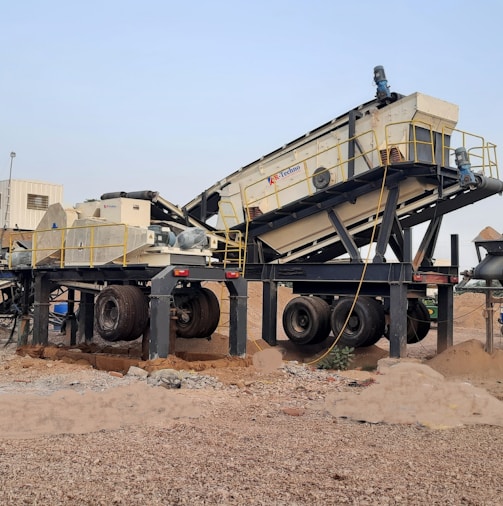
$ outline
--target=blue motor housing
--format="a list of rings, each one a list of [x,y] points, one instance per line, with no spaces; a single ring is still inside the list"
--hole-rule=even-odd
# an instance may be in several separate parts
[[[455,150],[455,161],[458,168],[459,174],[459,182],[461,187],[464,188],[470,187],[472,188],[477,186],[477,181],[471,169],[471,165],[468,153],[465,147],[461,147],[456,149]]]
[[[381,101],[391,98],[391,95],[383,66],[375,66],[374,69],[374,80],[377,86],[376,98]]]

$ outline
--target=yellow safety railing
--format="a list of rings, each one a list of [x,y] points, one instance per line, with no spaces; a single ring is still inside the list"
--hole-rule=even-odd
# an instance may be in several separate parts
[[[315,192],[312,187],[312,178],[313,174],[308,170],[308,163],[314,160],[317,169],[322,165],[325,169],[317,173],[318,175],[326,173],[334,174],[335,180],[332,184],[345,181],[347,180],[347,164],[353,161],[363,160],[370,170],[374,164],[369,161],[369,157],[372,155],[379,159],[377,138],[374,130],[370,130],[324,149],[317,149],[316,153],[296,162],[294,166],[303,166],[304,177],[296,180],[284,186],[280,187],[274,181],[270,181],[272,176],[265,176],[259,180],[252,183],[244,188],[244,200],[247,220],[250,221],[255,217],[251,215],[255,204],[274,195],[277,208],[281,208],[287,202],[283,202],[281,197],[288,191],[300,185],[307,186],[307,191],[303,195],[313,195]],[[364,143],[373,147],[366,149],[358,150],[358,153],[351,157],[347,156],[348,151],[347,146],[350,142],[354,142],[362,148],[358,141],[362,140],[365,136],[371,138]],[[319,161],[322,156],[331,152],[335,153],[336,163],[327,166]],[[255,191],[266,183],[268,181],[271,191],[265,194],[261,193],[260,197],[254,198],[249,195]]]
[[[243,232],[232,228],[235,225],[243,221],[238,214],[232,201],[223,199],[219,203],[219,215],[224,226],[224,230],[215,231],[215,234],[221,236],[223,240],[224,246],[224,250],[218,249],[214,253],[223,253],[223,262],[224,268],[230,265],[237,267],[239,269],[244,270],[246,250],[247,232],[243,236]]]
[[[435,149],[440,135],[442,145],[437,154],[442,153],[441,166],[446,167],[453,166],[449,161],[449,155],[457,148],[462,146],[466,147],[474,171],[499,179],[496,151],[496,145],[486,142],[483,137],[446,127],[440,132],[434,129],[431,124],[421,121],[392,122],[384,126],[384,140],[379,142],[376,130],[370,130],[349,139],[338,142],[334,145],[320,149],[317,146],[316,153],[294,162],[293,168],[298,166],[302,167],[303,177],[294,181],[280,185],[270,179],[275,176],[267,175],[245,187],[243,193],[246,223],[252,221],[261,210],[258,204],[272,197],[278,210],[292,201],[291,190],[303,184],[302,191],[298,191],[299,198],[312,195],[315,191],[312,186],[313,169],[322,166],[323,170],[316,173],[317,175],[330,174],[331,186],[347,180],[347,167],[350,162],[363,160],[369,169],[379,166],[387,166],[405,162],[437,164]],[[349,142],[354,142],[358,148],[352,158],[347,155]],[[331,154],[333,162],[329,165],[319,161],[321,156]],[[460,138],[452,139],[453,133],[458,133]],[[276,174],[282,173],[278,168]]]
[[[9,268],[12,268],[12,261],[13,255],[25,253],[31,254],[31,268],[37,268],[41,258],[43,259],[48,258],[58,261],[60,269],[65,266],[65,258],[70,250],[89,251],[88,261],[84,264],[90,267],[95,267],[97,251],[114,248],[120,248],[123,253],[116,258],[122,257],[122,265],[126,266],[127,262],[128,227],[124,224],[108,223],[106,224],[86,225],[62,228],[55,228],[34,231],[32,237],[32,248],[15,249],[15,243],[22,234],[12,233],[9,240]],[[107,242],[106,244],[97,242],[96,230],[107,227],[119,227],[123,229],[121,242],[113,243]],[[67,232],[71,230],[85,230],[89,229],[89,237],[88,242],[75,245],[69,245],[67,239]],[[49,253],[44,257],[43,252]],[[51,236],[56,238],[52,240]]]
[[[463,147],[466,149],[470,159],[471,166],[471,170],[489,177],[499,179],[499,173],[497,159],[496,145],[487,141],[481,136],[457,129],[444,129],[442,132],[442,144],[444,149],[442,151],[442,166],[449,166],[450,157],[454,155],[455,148]]]
[[[211,250],[215,253],[223,253],[224,260],[223,261],[224,267],[234,266],[239,269],[243,269],[244,263],[244,253],[245,249],[243,239],[243,233],[239,230],[228,229],[230,230],[219,231],[215,231],[215,235],[219,235],[222,239],[224,245],[223,249],[219,248],[215,250]]]
[[[385,155],[381,154],[382,162],[383,165],[391,165],[405,161],[410,162],[416,162],[435,163],[434,138],[434,130],[430,124],[420,121],[391,122],[385,126]],[[424,132],[426,139],[418,139],[418,131]]]

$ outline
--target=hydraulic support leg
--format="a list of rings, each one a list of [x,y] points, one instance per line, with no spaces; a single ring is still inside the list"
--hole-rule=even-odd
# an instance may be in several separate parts
[[[395,358],[402,358],[406,356],[407,336],[407,285],[401,282],[391,283],[390,290],[390,333],[389,337],[390,341],[390,357]]]
[[[89,343],[92,341],[94,333],[94,294],[85,292],[81,292],[80,302],[79,319],[79,326],[81,337],[84,337],[85,342]]]
[[[43,273],[40,274],[36,273],[34,283],[34,313],[33,317],[34,321],[33,332],[33,344],[48,345],[48,339],[49,313],[50,282]]]
[[[262,325],[262,339],[270,345],[274,347],[277,343],[277,283],[273,281],[264,281],[262,285],[263,290],[263,302]]]
[[[21,314],[19,318],[18,343],[18,346],[26,345],[28,342],[28,338],[30,331],[31,317],[30,312],[31,298],[33,294],[33,281],[31,276],[25,275],[21,277],[21,281],[23,288],[23,292],[21,302]]]
[[[169,354],[174,352],[174,344],[176,337],[175,327],[171,325],[172,315],[171,310],[174,306],[173,291],[180,279],[173,275],[173,271],[179,267],[169,266],[158,274],[152,279],[151,294],[151,310],[149,355],[150,359],[161,358],[166,358]],[[191,278],[184,278],[187,282],[216,281],[225,282],[230,295],[230,320],[229,353],[233,355],[242,355],[246,353],[247,290],[247,282],[244,278],[226,279],[224,270],[215,268],[190,267]]]
[[[453,285],[438,285],[438,313],[437,336],[437,353],[440,353],[453,345]]]
[[[241,356],[246,354],[246,342],[247,338],[246,334],[247,318],[247,281],[243,278],[239,278],[225,283],[228,289],[230,298],[230,318],[229,341],[229,354],[233,356]]]

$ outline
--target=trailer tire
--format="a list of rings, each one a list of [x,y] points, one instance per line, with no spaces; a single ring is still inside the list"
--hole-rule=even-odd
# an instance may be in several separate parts
[[[330,333],[331,329],[330,325],[330,321],[331,307],[326,301],[319,297],[314,296],[310,298],[312,303],[316,305],[320,321],[320,327],[318,332],[311,342],[311,344],[315,344],[320,343],[326,340]]]
[[[317,301],[313,301],[314,297],[301,296],[290,300],[284,309],[282,319],[284,331],[289,339],[293,342],[300,345],[304,345],[321,341],[326,331],[325,339],[328,335],[329,329],[324,306]]]
[[[135,317],[131,334],[127,340],[131,341],[136,339],[144,333],[146,328],[149,323],[149,299],[138,286],[126,285],[122,288],[127,288],[130,292],[134,300],[136,317]]]
[[[377,306],[378,302],[371,298],[367,297],[360,297],[356,302],[348,322],[339,339],[337,344],[355,348],[368,346],[375,343],[378,338],[382,337],[384,329],[384,318]],[[353,298],[341,298],[332,311],[331,318],[331,323],[332,331],[336,337],[340,334],[347,319],[353,303]]]
[[[141,289],[135,286],[125,285],[114,285],[106,288],[97,296],[95,304],[95,317],[96,329],[98,333],[104,340],[113,342],[121,340],[130,341],[136,339],[144,330],[148,321],[148,305],[145,297]]]
[[[178,289],[173,292],[174,302],[177,312],[176,332],[178,337],[183,338],[197,338],[204,337],[208,323],[209,315],[209,305],[208,300],[200,288],[188,288],[186,289]]]
[[[384,305],[377,300],[372,298],[368,298],[370,304],[374,306],[373,310],[374,310],[378,325],[377,326],[374,335],[368,338],[363,345],[365,347],[371,346],[375,344],[384,336],[386,324],[385,317]]]
[[[425,338],[429,331],[431,326],[431,320],[429,312],[424,303],[418,300],[417,302],[410,305],[407,311],[407,344],[413,344],[421,341]]]
[[[209,317],[206,323],[207,323],[202,333],[201,337],[210,337],[214,333],[218,326],[220,319],[220,307],[218,299],[214,292],[207,288],[203,287],[202,286],[201,291],[206,300],[208,307],[208,313]]]

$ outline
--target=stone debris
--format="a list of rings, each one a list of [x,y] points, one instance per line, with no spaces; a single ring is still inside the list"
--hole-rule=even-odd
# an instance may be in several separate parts
[[[161,369],[151,372],[147,378],[147,384],[154,386],[161,386],[167,388],[201,389],[208,388],[219,389],[223,388],[222,383],[210,376],[197,374],[187,371],[171,369]]]
[[[127,373],[127,376],[130,376],[142,379],[146,379],[149,375],[148,371],[136,366],[130,366],[130,367]]]

